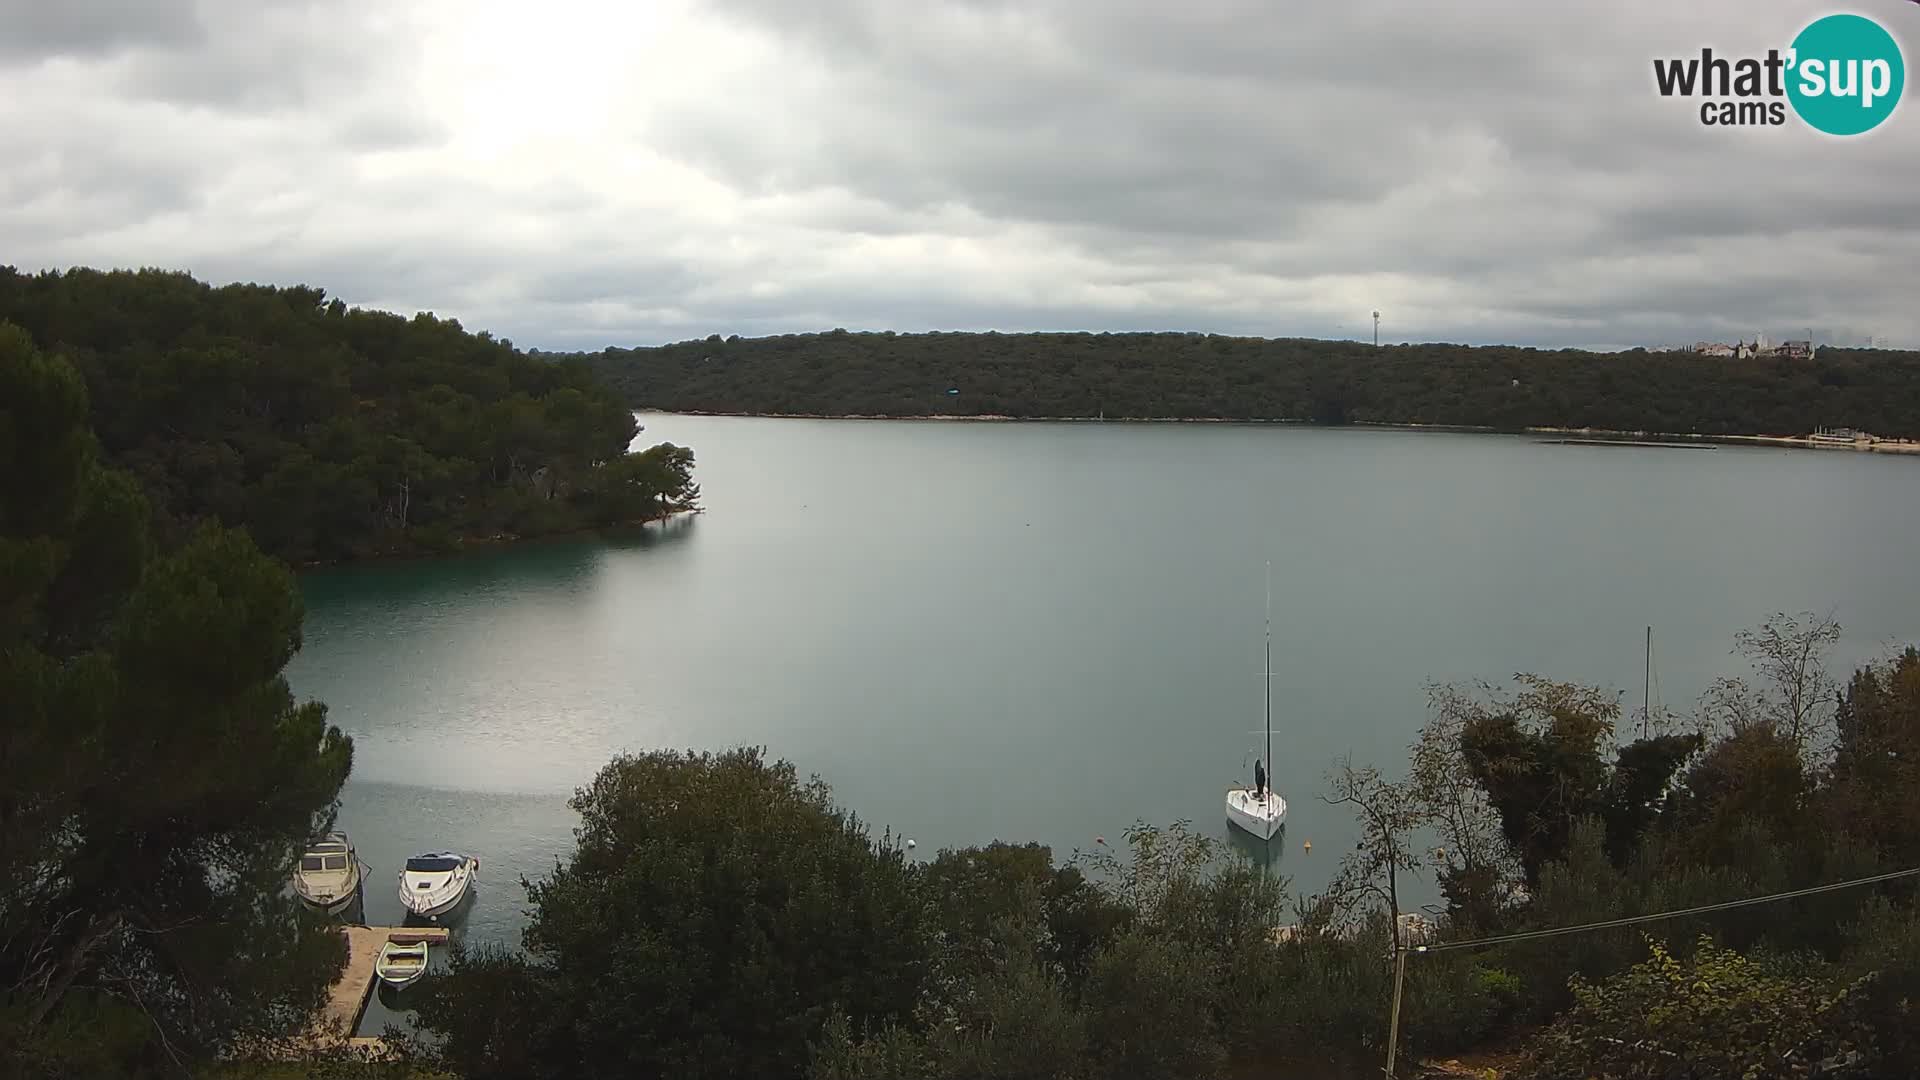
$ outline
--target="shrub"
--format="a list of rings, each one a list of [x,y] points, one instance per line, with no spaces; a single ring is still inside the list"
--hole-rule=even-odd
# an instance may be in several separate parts
[[[1536,1040],[1532,1053],[1532,1070],[1543,1080],[1582,1080],[1599,1075],[1626,1080],[1680,1076],[1737,1077],[1748,1080],[1804,1076],[1820,1060],[1860,1049],[1868,1034],[1859,1017],[1866,979],[1843,983],[1795,973],[1769,959],[1746,957],[1702,938],[1690,963],[1675,958],[1662,944],[1649,940],[1650,958],[1598,985],[1576,976],[1570,981],[1575,1005]]]
[[[1168,938],[1136,932],[1125,935],[1097,959],[1090,974],[1085,997],[1089,1043],[1097,1065],[1097,1075],[1122,1080],[1181,1080],[1209,1073],[1224,1064],[1225,1053],[1213,1011],[1214,981],[1206,955],[1182,948]]]
[[[790,763],[766,763],[755,749],[715,755],[660,752],[616,758],[571,803],[582,819],[572,860],[528,888],[534,910],[526,935],[531,959],[497,957],[453,970],[422,1020],[451,1036],[513,1027],[533,1034],[532,1044],[453,1050],[476,1055],[460,1069],[470,1075],[684,1077],[801,1076],[830,1016],[873,1025],[906,1019],[920,999],[927,962],[926,934],[910,871],[897,847],[870,837],[859,822],[832,804],[824,783],[799,781]]]

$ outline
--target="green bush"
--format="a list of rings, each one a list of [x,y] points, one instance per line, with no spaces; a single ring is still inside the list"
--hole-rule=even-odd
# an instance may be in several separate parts
[[[465,1076],[798,1077],[830,1018],[839,1013],[862,1025],[905,1020],[920,1000],[928,962],[927,938],[909,866],[891,841],[871,839],[858,821],[832,804],[825,784],[799,781],[790,763],[766,763],[757,750],[739,750],[719,755],[660,752],[617,758],[570,802],[581,818],[572,859],[528,887],[533,910],[525,939],[530,956],[488,956],[452,970],[421,1012],[423,1023],[448,1035],[448,1054]],[[523,1033],[513,1039],[489,1040],[485,1032],[505,1029]]]
[[[1502,968],[1485,966],[1481,961],[1457,951],[1410,956],[1404,993],[1401,1037],[1403,1054],[1454,1054],[1473,1048],[1507,1026],[1519,1010],[1525,987],[1519,976]]]
[[[1596,1076],[1633,1080],[1689,1076],[1762,1080],[1804,1076],[1821,1060],[1868,1048],[1869,1035],[1861,1017],[1866,979],[1845,982],[1804,975],[1764,957],[1746,957],[1702,938],[1690,962],[1679,961],[1660,942],[1649,940],[1650,958],[1597,985],[1577,976],[1570,980],[1575,1006],[1538,1037],[1531,1050],[1531,1068],[1543,1080],[1584,1080]]]
[[[1085,995],[1089,1046],[1096,1065],[1095,1075],[1120,1080],[1185,1080],[1196,1075],[1207,1075],[1225,1064],[1225,1052],[1212,1006],[1217,988],[1209,958],[1166,938],[1135,931],[1125,935],[1095,961]]]
[[[1920,1077],[1920,913],[1906,905],[1897,905],[1878,897],[1847,930],[1860,947],[1840,968],[1845,978],[1869,980],[1860,995],[1861,1016],[1873,1031],[1881,1074],[1891,1077]]]
[[[835,1015],[825,1024],[820,1040],[815,1044],[809,1074],[810,1080],[931,1080],[936,1075],[932,1058],[922,1039],[916,1034],[896,1024],[888,1023],[866,1037],[858,1037],[846,1015]]]
[[[1272,967],[1265,977],[1272,996],[1246,1019],[1257,1026],[1263,1014],[1270,1027],[1266,1044],[1258,1049],[1263,1056],[1293,1053],[1324,1059],[1361,1060],[1376,1063],[1384,1052],[1393,972],[1387,958],[1390,943],[1384,915],[1369,920],[1352,938],[1309,931],[1279,945],[1272,954]]]

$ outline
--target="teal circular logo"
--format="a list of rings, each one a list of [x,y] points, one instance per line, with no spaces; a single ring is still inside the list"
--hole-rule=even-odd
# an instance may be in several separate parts
[[[1890,34],[1873,20],[1854,14],[1835,14],[1818,19],[1803,29],[1792,42],[1788,96],[1796,113],[1811,127],[1831,135],[1857,135],[1878,126],[1895,110],[1904,86],[1904,61],[1898,45]]]

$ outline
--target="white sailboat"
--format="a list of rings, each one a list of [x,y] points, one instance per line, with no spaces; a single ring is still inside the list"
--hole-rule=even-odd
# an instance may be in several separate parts
[[[1283,826],[1286,812],[1286,801],[1270,787],[1273,781],[1271,727],[1271,564],[1267,563],[1267,610],[1263,670],[1266,746],[1264,759],[1268,789],[1257,793],[1253,788],[1243,785],[1228,789],[1225,799],[1226,816],[1230,824],[1238,827],[1262,840],[1269,840]]]

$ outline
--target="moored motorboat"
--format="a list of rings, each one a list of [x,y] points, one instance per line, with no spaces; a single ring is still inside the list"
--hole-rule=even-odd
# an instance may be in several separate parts
[[[293,887],[296,894],[304,903],[331,914],[342,910],[352,903],[361,885],[362,869],[351,841],[345,832],[336,831],[313,843],[301,854],[293,878]]]
[[[413,915],[435,919],[455,909],[466,899],[478,867],[477,858],[451,852],[438,852],[417,855],[408,859],[399,876],[399,896],[404,907]]]
[[[407,986],[421,977],[427,970],[429,956],[427,939],[419,935],[393,934],[382,946],[375,963],[375,974],[380,981],[395,988]]]

